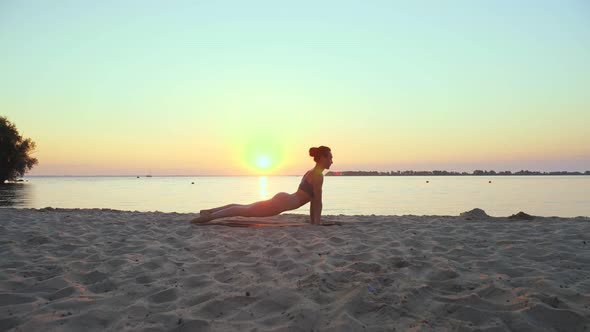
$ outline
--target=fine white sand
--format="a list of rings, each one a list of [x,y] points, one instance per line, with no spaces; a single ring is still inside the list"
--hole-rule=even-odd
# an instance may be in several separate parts
[[[307,216],[289,215],[260,219],[236,218],[219,222],[215,225],[197,226],[188,223],[196,214],[126,212],[111,210],[47,209],[0,209],[0,330],[29,331],[137,331],[534,331],[590,331],[590,220],[586,218],[536,218],[532,220],[515,220],[478,214],[458,216],[325,216],[325,221],[341,223],[328,227],[311,226],[305,223]],[[227,227],[243,225],[255,222],[260,227]]]

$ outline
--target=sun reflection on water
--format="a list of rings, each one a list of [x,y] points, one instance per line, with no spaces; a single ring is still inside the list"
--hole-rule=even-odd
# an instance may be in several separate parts
[[[265,176],[260,176],[259,179],[260,197],[263,200],[267,199],[267,177]]]

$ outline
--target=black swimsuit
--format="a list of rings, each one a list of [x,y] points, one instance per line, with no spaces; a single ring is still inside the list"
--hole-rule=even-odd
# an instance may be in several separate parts
[[[313,185],[307,181],[305,179],[305,175],[304,175],[300,184],[298,188],[307,193],[313,198],[314,194],[313,189]],[[307,173],[306,174],[307,176]]]

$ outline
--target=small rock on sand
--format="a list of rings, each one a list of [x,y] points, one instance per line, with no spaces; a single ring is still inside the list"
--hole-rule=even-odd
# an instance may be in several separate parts
[[[486,214],[484,210],[477,208],[461,213],[460,214],[461,217],[465,217],[468,220],[489,218],[490,216]]]
[[[510,218],[508,219],[526,220],[531,220],[535,218],[534,216],[528,214],[521,211],[520,213],[514,214],[507,218]]]

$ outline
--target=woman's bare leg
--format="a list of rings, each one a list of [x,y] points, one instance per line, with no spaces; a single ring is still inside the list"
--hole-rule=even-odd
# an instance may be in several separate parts
[[[200,210],[200,214],[208,214],[221,210],[231,207],[238,206],[244,206],[246,205],[236,204],[230,204],[210,209],[206,209]]]
[[[269,201],[261,201],[248,205],[235,205],[210,213],[206,213],[202,214],[198,217],[192,220],[191,223],[203,223],[217,219],[221,218],[230,217],[242,216],[243,217],[264,217],[279,214],[274,212],[274,208],[272,211],[268,208],[269,204]]]
[[[193,219],[190,223],[202,223],[221,218],[238,216],[249,217],[265,217],[277,215],[284,211],[294,209],[298,207],[293,203],[289,194],[283,193],[279,193],[269,200],[261,201],[248,205],[231,204],[223,207],[223,209],[218,208],[210,210],[214,212],[201,214],[198,218]]]
[[[266,201],[261,201],[248,205],[243,205],[233,206],[220,210],[214,212],[210,214],[211,220],[220,218],[240,216],[245,217],[265,217],[275,215],[279,213],[270,199]]]

